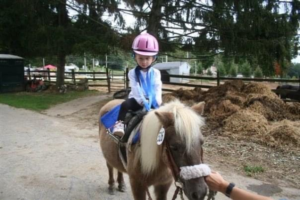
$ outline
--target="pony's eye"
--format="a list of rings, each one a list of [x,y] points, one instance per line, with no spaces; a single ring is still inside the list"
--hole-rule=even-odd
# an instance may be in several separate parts
[[[180,149],[176,146],[170,146],[170,149],[173,151],[178,151]]]
[[[180,145],[170,145],[170,149],[173,151],[177,152],[181,150],[181,149]]]

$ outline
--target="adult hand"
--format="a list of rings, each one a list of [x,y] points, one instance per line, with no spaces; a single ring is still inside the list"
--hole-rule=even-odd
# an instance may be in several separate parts
[[[225,181],[221,175],[217,172],[213,172],[205,178],[206,182],[208,186],[211,190],[220,192],[225,193],[226,189],[229,184],[229,182]]]

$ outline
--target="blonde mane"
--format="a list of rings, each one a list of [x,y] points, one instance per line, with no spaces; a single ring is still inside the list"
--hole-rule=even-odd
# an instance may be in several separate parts
[[[204,119],[200,116],[194,111],[190,108],[178,101],[174,101],[164,105],[157,109],[148,113],[145,117],[142,124],[141,129],[141,148],[139,153],[138,153],[143,173],[149,174],[155,170],[160,162],[160,158],[162,150],[162,145],[156,145],[157,137],[158,133],[162,126],[162,125],[155,113],[156,112],[168,112],[173,113],[174,117],[175,125],[174,127],[176,132],[186,143],[187,153],[189,153],[193,147],[193,145],[199,145],[199,141],[203,137],[199,128],[204,125]]]

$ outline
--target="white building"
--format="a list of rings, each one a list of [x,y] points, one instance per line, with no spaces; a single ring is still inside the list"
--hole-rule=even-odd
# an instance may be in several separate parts
[[[166,62],[162,63],[158,63],[153,66],[155,68],[160,70],[161,72],[162,77],[162,81],[170,82],[181,83],[189,82],[189,79],[185,78],[181,78],[171,77],[167,76],[170,74],[177,75],[185,75],[189,76],[190,74],[190,70],[191,66],[186,62]]]
[[[72,72],[70,71],[74,69],[75,72],[79,71],[79,67],[72,63],[68,64],[70,65],[65,66],[65,72]]]

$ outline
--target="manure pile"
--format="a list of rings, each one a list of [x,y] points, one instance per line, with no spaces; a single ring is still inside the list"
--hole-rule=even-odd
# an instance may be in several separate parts
[[[168,102],[178,98],[190,106],[201,101],[205,101],[206,105],[205,110],[205,115],[208,127],[211,129],[221,129],[222,135],[236,139],[249,140],[269,146],[282,148],[287,150],[293,148],[300,148],[300,103],[285,103],[263,83],[245,83],[239,79],[235,81],[229,81],[217,87],[213,87],[206,91],[196,88],[193,90],[186,90],[180,89],[173,92],[163,95],[163,101]]]

